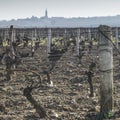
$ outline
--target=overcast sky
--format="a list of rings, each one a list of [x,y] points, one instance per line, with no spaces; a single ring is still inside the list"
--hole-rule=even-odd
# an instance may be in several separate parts
[[[47,8],[49,17],[83,17],[100,16],[106,16],[111,15],[109,16],[119,15],[120,13],[120,0],[0,0],[0,20],[7,20],[20,18],[24,18],[28,17],[35,16],[39,17],[44,16],[45,9]]]

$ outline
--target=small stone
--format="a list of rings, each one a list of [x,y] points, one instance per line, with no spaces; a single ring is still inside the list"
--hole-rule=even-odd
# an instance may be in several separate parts
[[[52,113],[50,115],[51,118],[58,118],[58,114],[54,111],[52,111]]]
[[[49,87],[53,87],[53,81],[50,81],[50,84],[47,83],[48,88]]]
[[[98,112],[99,112],[100,108],[100,106],[95,106],[95,111]]]

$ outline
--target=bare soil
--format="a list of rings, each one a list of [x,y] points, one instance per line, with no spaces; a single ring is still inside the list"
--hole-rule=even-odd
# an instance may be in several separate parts
[[[39,84],[39,80],[38,77],[29,71],[21,71],[25,68],[29,68],[41,74],[42,82],[46,84],[42,87],[37,88],[32,91],[32,95],[36,101],[42,105],[46,111],[49,118],[44,119],[47,120],[99,120],[100,104],[99,102],[100,98],[99,92],[100,90],[100,86],[98,64],[95,69],[93,79],[94,93],[94,97],[89,97],[90,91],[89,85],[87,81],[87,77],[84,71],[88,70],[90,64],[92,60],[97,61],[98,63],[96,45],[94,49],[90,55],[86,49],[85,54],[82,59],[82,64],[79,63],[79,60],[72,48],[73,46],[69,47],[67,52],[63,54],[59,60],[55,62],[55,66],[50,73],[50,78],[53,82],[53,86],[51,86],[45,82],[47,78],[44,74],[41,73],[42,71],[47,70],[51,67],[52,62],[48,60],[46,52],[46,47],[42,47],[38,48],[34,56],[35,57],[30,57],[22,58],[22,63],[17,67],[18,71],[12,73],[10,82],[6,80],[6,70],[0,70],[0,120],[40,120],[39,116],[36,112],[34,108],[29,102],[23,94],[24,87],[25,88],[31,84],[31,81],[34,81]],[[114,62],[114,109],[113,114],[107,117],[115,120],[120,119],[120,81],[119,83],[120,77],[119,71],[120,69],[119,62],[115,55]],[[5,65],[0,64],[0,68],[5,68]],[[26,75],[30,80],[25,80]]]

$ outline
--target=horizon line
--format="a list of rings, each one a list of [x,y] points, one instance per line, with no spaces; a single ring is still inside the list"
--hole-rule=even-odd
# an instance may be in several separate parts
[[[59,16],[50,16],[49,18],[49,15],[47,19],[52,18],[64,18],[68,19],[77,18],[93,18],[97,17],[95,18],[104,17],[111,17],[120,16],[120,14],[115,14],[117,15],[109,15],[95,16],[77,16],[79,17],[75,16],[71,17],[73,16],[69,17]],[[42,17],[32,15],[31,17],[26,17],[28,16],[24,17],[18,18],[20,17],[16,18],[6,19],[1,19],[0,21],[9,21],[13,20],[26,19],[31,19],[33,17],[41,19],[39,18],[45,18],[45,16],[40,16]]]

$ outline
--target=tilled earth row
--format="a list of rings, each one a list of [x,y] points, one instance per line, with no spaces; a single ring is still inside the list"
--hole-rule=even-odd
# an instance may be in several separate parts
[[[93,59],[94,58],[97,62],[96,53],[92,54],[87,54],[87,51],[85,54],[82,59],[82,64],[79,63],[79,60],[77,56],[76,58],[75,52],[73,52],[71,47],[70,45],[67,52],[63,54],[61,58],[57,61],[55,62],[55,66],[50,73],[50,78],[53,82],[53,86],[49,86],[49,84],[44,84],[44,87],[40,87],[32,91],[32,95],[36,101],[42,105],[46,111],[49,118],[45,118],[47,119],[58,120],[97,120],[100,107],[99,98],[100,100],[99,89],[100,84],[99,77],[99,72],[97,68],[96,68],[94,77],[93,78],[94,93],[94,97],[89,97],[90,91],[89,85],[87,81],[87,76],[85,75],[85,71],[88,70],[90,63]],[[38,78],[34,75],[27,71],[18,71],[14,73],[13,73],[10,81],[6,81],[5,77],[4,75],[3,77],[1,73],[0,82],[0,120],[40,120],[39,115],[38,115],[33,107],[26,98],[23,94],[23,91],[25,87],[30,85],[30,81],[26,81],[25,79],[25,75],[28,75],[30,79],[34,80],[36,83],[39,82]],[[23,58],[22,62],[23,63],[18,66],[19,69],[23,69],[23,68],[28,66],[36,72],[45,70],[50,68],[51,67],[51,63],[47,58],[46,52],[45,48],[39,48],[35,54],[34,58],[30,57],[26,58]],[[120,118],[119,114],[120,110],[120,89],[119,76],[119,72],[115,71],[119,71],[118,62],[114,61],[114,70],[115,68],[114,77],[114,90],[114,96],[115,114],[112,119],[118,119]],[[43,74],[41,74],[42,82],[46,81],[46,76]],[[5,71],[1,71],[5,76]]]

